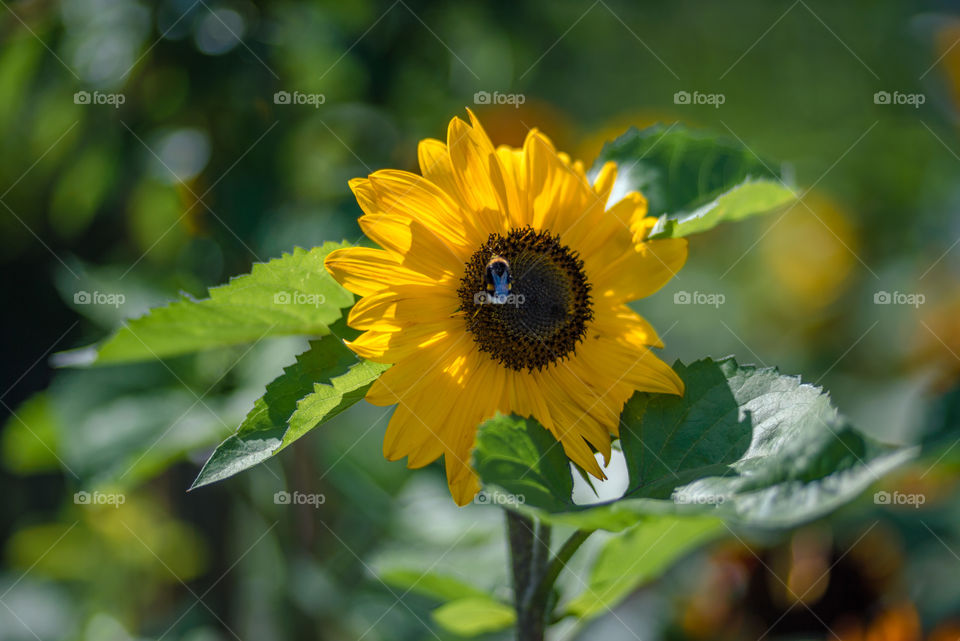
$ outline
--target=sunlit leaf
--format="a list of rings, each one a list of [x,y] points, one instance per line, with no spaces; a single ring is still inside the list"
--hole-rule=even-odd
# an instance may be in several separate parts
[[[612,201],[631,191],[640,191],[648,201],[649,215],[662,217],[653,233],[657,237],[677,237],[705,231],[724,221],[732,221],[776,210],[794,200],[793,191],[783,183],[783,173],[779,167],[760,158],[738,141],[710,133],[692,130],[680,124],[658,125],[641,130],[634,128],[605,145],[597,161],[597,167],[608,160],[618,163],[618,174]]]
[[[185,296],[169,305],[154,309],[146,315],[132,320],[97,348],[95,364],[109,364],[172,356],[217,347],[253,342],[268,336],[287,335],[325,335],[329,325],[341,317],[343,308],[353,303],[353,296],[334,281],[324,268],[323,261],[327,254],[344,245],[329,242],[308,251],[298,248],[278,259],[254,265],[251,273],[233,278],[228,284],[210,289],[210,298],[195,300]],[[94,302],[95,292],[82,292]]]
[[[506,490],[519,500],[553,511],[560,511],[574,507],[570,498],[573,486],[569,462],[563,450],[549,433],[533,419],[500,415],[483,423],[474,454],[475,467],[485,482]]]
[[[780,209],[794,201],[795,193],[780,182],[769,180],[748,180],[734,187],[714,200],[698,208],[694,211],[676,218],[662,217],[649,236],[654,239],[688,236],[708,230],[724,222],[731,222]]]
[[[337,336],[329,335],[310,343],[310,348],[305,352],[275,380],[267,385],[266,392],[256,403],[236,432],[221,443],[207,461],[194,483],[194,488],[224,479],[266,460],[323,422],[327,421],[362,399],[368,388],[389,366],[358,359]]]
[[[512,607],[487,597],[470,597],[449,602],[434,610],[431,615],[437,623],[449,631],[464,637],[471,637],[508,628],[514,624],[516,616]]]
[[[592,564],[586,588],[565,607],[568,612],[580,618],[589,618],[600,614],[615,606],[630,593],[645,583],[658,577],[678,559],[706,541],[726,531],[721,520],[710,517],[685,517],[663,516],[646,519],[629,529],[615,535],[607,541]]]
[[[58,469],[60,465],[56,454],[58,447],[58,437],[54,412],[48,393],[39,393],[28,399],[17,408],[15,413],[8,418],[0,434],[0,442],[3,464],[6,469],[19,474],[28,474]]]
[[[378,576],[384,583],[402,590],[418,594],[444,602],[469,598],[486,598],[484,591],[465,582],[454,576],[428,571],[423,572],[413,569],[394,567],[378,572]]]

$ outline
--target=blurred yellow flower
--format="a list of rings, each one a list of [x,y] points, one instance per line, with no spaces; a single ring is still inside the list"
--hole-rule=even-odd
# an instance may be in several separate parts
[[[836,300],[842,292],[856,260],[857,237],[846,213],[826,197],[816,194],[810,194],[789,209],[762,240],[761,251],[764,261],[772,271],[780,287],[776,290],[801,309],[812,310],[820,309]]]

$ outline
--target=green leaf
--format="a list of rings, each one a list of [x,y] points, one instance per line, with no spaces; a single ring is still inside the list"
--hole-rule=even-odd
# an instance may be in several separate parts
[[[932,400],[923,423],[928,426],[921,435],[920,442],[924,456],[930,457],[935,462],[951,461],[955,462],[960,454],[954,446],[958,441],[960,430],[960,383],[954,386]]]
[[[590,618],[611,609],[640,586],[655,579],[670,567],[674,562],[700,545],[726,531],[721,520],[709,517],[679,517],[666,516],[647,519],[608,540],[593,563],[586,589],[566,606],[566,611],[580,618]]]
[[[789,527],[821,516],[855,498],[882,475],[914,454],[882,444],[855,429],[839,414],[821,388],[802,383],[799,377],[781,376],[776,369],[741,366],[732,357],[718,362],[706,359],[687,366],[674,366],[687,386],[684,398],[638,393],[626,405],[622,418],[622,444],[631,474],[630,496],[666,499],[703,510],[717,510],[722,514],[751,525]]]
[[[167,370],[156,362],[135,364],[128,367],[59,371],[47,389],[15,408],[16,416],[7,421],[0,439],[4,462],[20,474],[43,472],[46,465],[61,469],[75,481],[78,489],[93,489],[107,485],[115,491],[127,491],[160,473],[170,465],[187,458],[188,454],[217,445],[244,417],[237,402],[249,403],[249,387],[213,391],[198,402],[196,393],[186,386],[197,381],[185,372],[181,380],[171,378]],[[252,352],[252,358],[265,351],[265,346]],[[238,371],[237,380],[242,381],[245,375]]]
[[[708,359],[699,361],[688,367],[678,363],[673,367],[684,381],[686,388],[683,398],[673,397],[669,403],[665,396],[637,392],[625,406],[621,415],[622,425],[621,442],[631,482],[625,495],[664,499],[670,498],[675,487],[708,475],[732,473],[731,465],[749,448],[753,433],[752,415],[741,418],[740,402],[750,400],[742,394],[739,400],[730,385],[742,390],[744,381],[736,379],[738,367],[732,358],[718,363]],[[789,384],[795,380],[780,376],[773,370],[761,370],[775,380],[781,378]],[[825,396],[820,408],[831,409]],[[756,369],[746,368],[745,373],[754,374]],[[814,398],[819,393],[811,386]],[[799,398],[793,401],[810,402]]]
[[[97,348],[95,364],[108,364],[167,357],[208,349],[256,341],[268,336],[289,335],[326,335],[329,325],[342,317],[341,309],[353,304],[353,296],[339,285],[324,269],[324,258],[332,251],[346,245],[329,242],[308,251],[298,248],[278,259],[254,265],[250,274],[235,277],[228,284],[210,289],[210,298],[195,300],[185,295],[178,300],[130,321]]]
[[[323,422],[327,421],[362,399],[369,387],[389,366],[359,359],[338,337],[330,335],[311,342],[309,350],[298,356],[295,363],[285,369],[282,375],[267,385],[265,395],[258,399],[236,432],[221,443],[206,462],[191,489],[224,479],[266,460]]]
[[[486,593],[482,590],[452,576],[429,571],[422,572],[414,569],[396,567],[386,569],[378,572],[378,576],[384,583],[402,590],[419,594],[442,602],[472,598],[486,598]]]
[[[528,503],[552,511],[568,509],[574,506],[570,498],[573,486],[569,462],[564,452],[552,435],[534,420],[515,416],[498,415],[480,426],[476,447],[473,454],[475,468],[485,482],[503,489],[513,495],[518,503]]]
[[[512,607],[485,596],[460,599],[444,604],[432,612],[433,619],[441,626],[452,633],[465,637],[471,637],[504,629],[513,625],[516,620],[516,614]]]
[[[683,237],[709,230],[723,222],[740,220],[752,216],[777,210],[793,202],[796,196],[793,191],[780,182],[765,179],[759,180],[751,180],[744,182],[693,212],[678,218],[661,218],[656,227],[652,231],[650,239]]]
[[[0,456],[7,470],[24,475],[55,470],[61,466],[56,454],[58,447],[58,438],[55,413],[48,392],[41,392],[29,398],[18,407],[16,413],[9,416],[0,434]]]
[[[757,156],[737,141],[676,125],[658,125],[641,130],[633,128],[604,146],[595,166],[611,160],[619,163],[615,194],[639,190],[648,201],[649,215],[662,217],[653,233],[659,238],[684,236],[705,231],[726,220],[736,220],[777,209],[792,201],[794,194],[783,182],[783,173],[779,168]]]
[[[568,496],[569,479],[557,479],[559,463],[552,438],[541,426],[535,429],[530,420],[515,436],[521,443],[512,447],[521,454],[508,469],[487,465],[483,459],[494,449],[485,443],[507,437],[503,427],[488,425],[478,433],[477,469],[485,485],[501,488],[525,499],[516,501],[516,508],[554,523],[587,529],[600,528],[618,531],[646,516],[660,514],[709,514],[756,527],[791,527],[824,515],[854,499],[881,476],[914,456],[916,451],[883,445],[860,432],[839,415],[822,389],[801,382],[799,378],[780,375],[775,369],[740,366],[730,357],[718,362],[706,359],[687,366],[678,363],[674,368],[687,386],[683,397],[638,392],[628,401],[621,416],[621,443],[629,474],[628,490],[620,500],[592,506],[575,506]],[[537,479],[536,483],[524,485],[508,476]],[[524,477],[521,467],[539,461],[536,468]],[[553,475],[538,474],[548,459]]]

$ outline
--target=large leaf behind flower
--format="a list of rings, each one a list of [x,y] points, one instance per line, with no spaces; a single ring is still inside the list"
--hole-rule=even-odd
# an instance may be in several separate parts
[[[706,231],[725,221],[732,221],[776,210],[792,202],[796,196],[785,183],[779,167],[761,159],[750,150],[733,140],[691,130],[681,125],[658,125],[641,130],[633,128],[605,145],[597,161],[597,166],[608,161],[616,161],[619,169],[616,190],[619,196],[629,191],[639,191],[648,199],[650,215],[663,217],[651,237],[660,238],[685,236]]]
[[[320,424],[327,421],[362,399],[369,387],[389,366],[360,359],[335,335],[329,335],[310,343],[310,348],[302,354],[276,379],[267,385],[265,395],[258,399],[236,432],[221,443],[211,455],[193,484],[194,488],[222,480],[266,460]]]
[[[187,296],[130,321],[96,349],[95,364],[111,364],[173,356],[213,348],[252,342],[268,336],[285,335],[325,335],[329,325],[341,317],[343,308],[353,304],[353,296],[339,285],[326,271],[323,262],[328,253],[345,245],[341,243],[328,242],[309,251],[299,248],[270,262],[254,264],[251,273],[235,277],[229,283],[210,289],[208,298],[197,301]]]
[[[627,493],[619,500],[593,506],[576,506],[567,491],[569,479],[541,473],[545,469],[556,470],[567,462],[561,448],[552,442],[544,429],[530,419],[495,417],[480,428],[474,464],[486,486],[515,495],[512,503],[551,522],[567,524],[582,528],[620,530],[631,526],[644,516],[658,514],[710,514],[749,526],[786,528],[817,518],[854,499],[881,475],[912,456],[912,452],[880,444],[854,428],[836,411],[824,391],[771,369],[740,366],[730,358],[719,361],[707,360],[674,367],[686,384],[686,394],[682,397],[637,392],[626,405],[621,417],[621,442],[630,478]],[[502,444],[507,437],[514,440],[507,452]]]

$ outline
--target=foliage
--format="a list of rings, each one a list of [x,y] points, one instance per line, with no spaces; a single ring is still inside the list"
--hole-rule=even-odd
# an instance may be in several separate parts
[[[792,527],[818,517],[853,499],[883,474],[912,457],[911,452],[880,444],[854,428],[840,416],[822,390],[771,369],[740,366],[732,357],[717,362],[707,358],[687,366],[678,363],[675,368],[687,387],[683,397],[637,392],[624,408],[620,421],[620,440],[629,475],[628,491],[619,500],[591,506],[576,505],[571,497],[572,471],[561,449],[552,447],[552,439],[543,427],[528,419],[505,417],[493,418],[480,427],[474,464],[485,484],[510,493],[508,503],[547,521],[589,529],[623,530],[647,516],[662,514],[710,514],[750,527]]]
[[[218,446],[200,472],[192,487],[194,488],[225,479],[274,455],[313,429],[361,400],[371,384],[388,366],[358,359],[335,334],[310,342],[309,350],[298,356],[296,362],[285,369],[282,375],[266,386],[266,392],[254,405],[236,432]]]
[[[327,254],[343,245],[329,242],[308,251],[298,248],[278,259],[255,265],[250,274],[236,277],[230,283],[210,290],[208,299],[196,300],[186,296],[164,307],[153,309],[148,315],[132,320],[97,348],[95,364],[107,364],[173,356],[218,347],[258,341],[269,336],[304,334],[319,335],[328,333],[328,326],[340,318],[342,309],[352,304],[353,296],[339,285],[323,268],[323,261]]]

